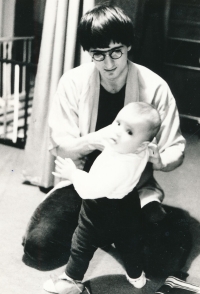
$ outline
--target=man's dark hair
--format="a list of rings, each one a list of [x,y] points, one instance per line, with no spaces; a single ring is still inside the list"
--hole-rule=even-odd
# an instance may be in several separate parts
[[[134,32],[133,25],[131,19],[119,8],[114,6],[108,5],[98,5],[91,10],[86,13],[81,19],[78,30],[79,39],[82,46],[84,50],[88,51],[92,48],[108,48],[111,41],[115,43],[121,43],[129,47],[132,43]]]

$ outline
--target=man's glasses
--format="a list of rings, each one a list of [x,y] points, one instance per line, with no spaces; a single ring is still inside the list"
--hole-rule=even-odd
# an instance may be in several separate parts
[[[113,59],[119,59],[122,55],[123,53],[120,48],[115,48],[117,49],[112,49],[105,52],[99,51],[93,52],[93,56],[92,56],[95,61],[99,61],[99,62],[104,60],[107,55],[108,55]]]

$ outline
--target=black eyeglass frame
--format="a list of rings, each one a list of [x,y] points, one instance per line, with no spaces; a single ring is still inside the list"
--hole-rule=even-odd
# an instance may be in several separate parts
[[[93,53],[92,57],[95,61],[99,62],[104,61],[106,56],[109,55],[113,60],[121,58],[124,53],[121,50],[122,47],[123,49],[123,46],[115,48],[114,48],[107,51],[95,51],[90,53]],[[113,59],[112,54],[117,51],[118,51],[120,52],[120,56],[118,57],[114,57]],[[95,59],[95,54],[102,55],[102,59],[100,60]]]

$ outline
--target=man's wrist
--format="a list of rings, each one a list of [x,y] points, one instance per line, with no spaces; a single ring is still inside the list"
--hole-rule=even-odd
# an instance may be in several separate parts
[[[161,155],[158,161],[159,162],[154,162],[153,165],[153,169],[156,170],[161,171],[165,171],[165,170],[167,166],[167,164],[164,158],[164,161],[163,158],[162,159]]]
[[[93,151],[94,149],[92,145],[93,141],[95,141],[91,138],[90,134],[87,134],[81,137],[70,139],[64,141],[57,147],[58,155],[64,158],[67,157],[72,159],[73,160],[77,160],[75,159],[81,158],[87,155]]]
[[[160,168],[157,170],[164,171],[167,169],[167,159],[164,153],[162,154],[161,152],[160,157]]]

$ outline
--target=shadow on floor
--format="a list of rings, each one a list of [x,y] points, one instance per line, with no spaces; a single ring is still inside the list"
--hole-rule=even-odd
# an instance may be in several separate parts
[[[157,224],[145,224],[144,260],[145,272],[150,279],[165,279],[167,276],[172,275],[183,268],[187,270],[189,269],[191,263],[200,252],[200,223],[189,215],[189,213],[181,209],[169,206],[164,206],[169,216],[161,223]],[[23,257],[23,262],[28,266],[36,268],[43,271],[57,268],[66,264],[69,256],[69,242],[67,246],[63,246],[64,242],[56,242],[54,238],[54,241],[49,242],[48,252],[47,253],[46,258],[40,258],[45,256],[39,249],[36,253],[34,250],[34,257],[28,254],[33,252],[30,244]],[[120,262],[118,254],[116,254],[115,248],[111,247],[107,252],[110,254]],[[59,228],[59,233],[62,236],[61,228]],[[129,293],[127,292],[118,292],[121,293]],[[63,227],[63,235],[65,229]],[[195,239],[195,243],[191,240]]]
[[[85,282],[85,286],[87,287],[88,291],[85,289],[83,293],[86,294],[90,293],[91,294],[146,294],[156,294],[154,293],[161,294],[192,294],[199,293],[190,289],[191,290],[185,290],[181,288],[172,288],[169,286],[162,286],[162,289],[158,286],[164,282],[157,280],[152,281],[152,280],[147,281],[146,285],[141,289],[137,289],[128,283],[124,275],[104,275],[106,276],[101,276],[90,280]]]
[[[189,213],[181,209],[169,206],[164,206],[167,213],[167,217],[161,222],[153,224],[151,223],[146,223],[145,228],[144,237],[144,263],[145,271],[149,277],[166,277],[180,271],[185,265],[190,255],[193,246],[191,230],[190,229],[190,224],[195,221],[189,214]],[[196,220],[196,227],[199,228],[199,224]],[[197,249],[200,251],[200,241]]]
[[[137,289],[135,288],[126,280],[125,275],[104,275],[106,276],[101,276],[90,280],[85,282],[86,287],[87,287],[91,294],[121,294],[153,294],[158,289],[159,285],[159,281],[147,281],[147,284],[141,289]],[[87,294],[88,294],[86,290],[82,293]]]

